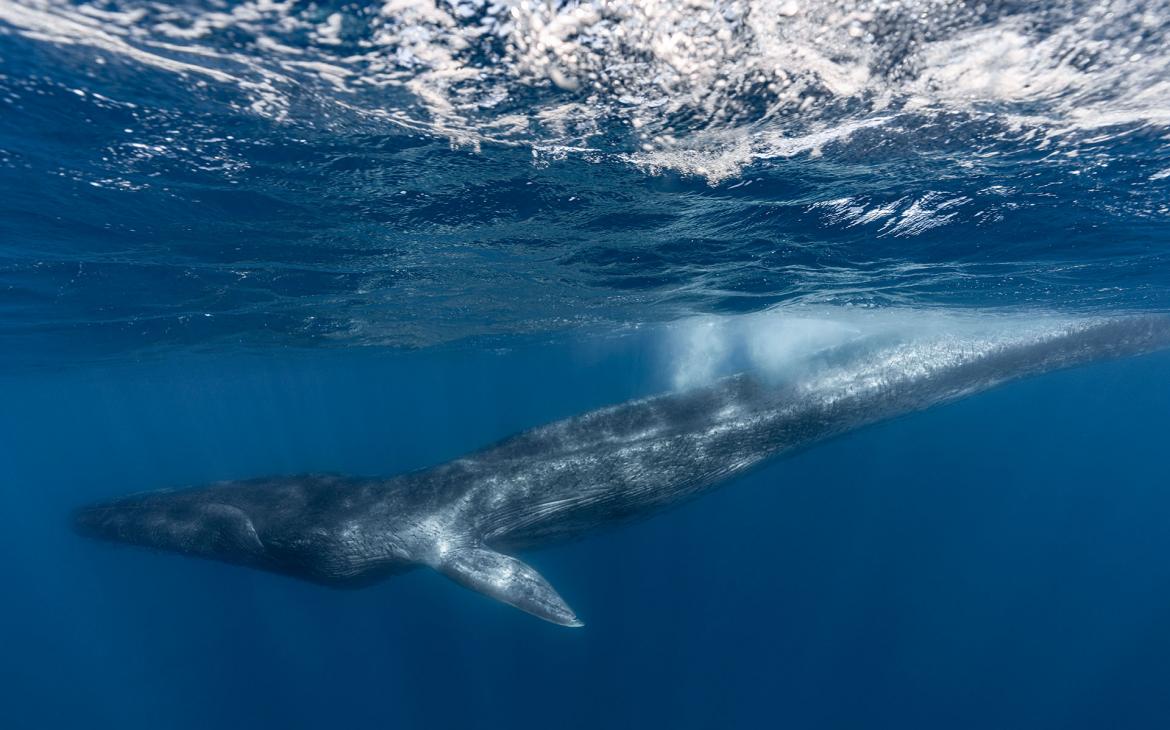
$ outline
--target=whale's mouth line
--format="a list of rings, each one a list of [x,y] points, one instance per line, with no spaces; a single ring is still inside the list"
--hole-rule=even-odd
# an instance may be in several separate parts
[[[166,503],[166,496],[176,494],[173,489],[141,496],[83,506],[73,511],[71,521],[73,529],[79,535],[118,544],[125,544],[172,552],[204,554],[214,547],[231,545],[237,550],[249,545],[256,556],[266,554],[267,547],[261,538],[252,518],[243,508],[222,502],[210,502],[202,504]],[[210,542],[197,540],[201,534],[210,536]]]

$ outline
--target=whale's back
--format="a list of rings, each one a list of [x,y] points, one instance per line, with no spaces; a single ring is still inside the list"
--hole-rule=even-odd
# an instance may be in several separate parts
[[[958,399],[1021,378],[1099,360],[1146,353],[1170,345],[1170,317],[1149,315],[1083,319],[1010,320],[934,330],[912,336],[881,335],[853,341],[821,354],[795,377],[775,378],[759,372],[741,373],[698,387],[615,405],[524,432],[461,460],[469,475],[487,475],[478,492],[471,490],[487,537],[509,546],[530,547],[586,534],[599,527],[645,516],[694,496],[773,457],[807,447],[866,425]]]

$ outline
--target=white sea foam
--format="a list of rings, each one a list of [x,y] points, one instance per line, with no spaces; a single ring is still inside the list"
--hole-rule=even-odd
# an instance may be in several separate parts
[[[83,47],[179,75],[239,88],[250,113],[288,121],[292,99],[309,94],[332,111],[313,123],[327,123],[338,111],[441,135],[460,145],[521,144],[540,150],[612,155],[652,171],[670,169],[719,181],[735,176],[752,161],[819,152],[850,141],[860,130],[897,124],[907,113],[985,115],[1008,121],[1033,145],[1065,144],[1078,131],[1138,124],[1170,124],[1170,0],[1120,0],[1008,11],[950,0],[616,0],[537,2],[533,0],[387,0],[379,6],[350,5],[331,11],[287,0],[252,0],[227,7],[215,2],[174,5],[132,0],[111,11],[106,3],[59,0],[0,0],[0,21],[27,39]],[[407,104],[390,90],[409,93]]]

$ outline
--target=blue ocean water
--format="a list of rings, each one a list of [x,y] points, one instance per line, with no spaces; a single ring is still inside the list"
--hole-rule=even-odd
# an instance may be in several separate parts
[[[845,2],[510,2],[392,0],[388,3],[0,0],[0,540],[6,598],[0,613],[0,723],[4,727],[434,727],[1153,728],[1170,719],[1170,468],[1164,455],[1170,409],[1170,355],[1162,353],[1053,373],[853,433],[767,467],[665,515],[528,556],[587,623],[577,631],[546,624],[421,569],[360,591],[337,591],[255,571],[83,540],[68,529],[76,505],[127,493],[261,475],[318,472],[387,475],[440,463],[523,429],[623,400],[692,385],[740,367],[790,367],[838,333],[873,322],[909,336],[961,318],[1010,329],[1026,318],[1166,312],[1170,300],[1170,4],[1156,0],[1060,3]]]

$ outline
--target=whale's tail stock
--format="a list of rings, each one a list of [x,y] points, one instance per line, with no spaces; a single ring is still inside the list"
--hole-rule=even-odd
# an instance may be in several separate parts
[[[1078,334],[1084,343],[1084,359],[1122,357],[1145,354],[1170,347],[1170,314],[1145,314],[1141,315],[1127,315],[1090,320],[1080,326]]]
[[[1009,327],[1003,345],[991,345],[977,361],[992,379],[1003,380],[1100,361],[1142,355],[1170,347],[1170,315],[1150,314],[1076,319],[1050,325],[1033,334],[1029,333],[1016,337]]]
[[[1008,347],[990,356],[987,363],[1010,378],[1029,375],[1101,361],[1142,355],[1170,348],[1170,315],[1158,314],[1126,315],[1076,320],[1056,329],[1051,338],[1039,338],[1032,344],[1015,351]]]
[[[1052,315],[926,314],[909,317],[886,313],[848,323],[854,332],[839,345],[822,350],[802,366],[793,380],[796,392],[821,396],[829,402],[845,402],[854,395],[855,407],[867,411],[851,420],[852,427],[971,395],[1012,380],[1094,362],[1134,356],[1170,348],[1170,314],[1130,314],[1066,317]]]

